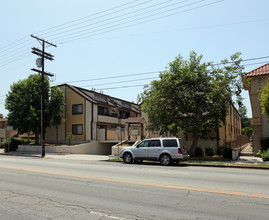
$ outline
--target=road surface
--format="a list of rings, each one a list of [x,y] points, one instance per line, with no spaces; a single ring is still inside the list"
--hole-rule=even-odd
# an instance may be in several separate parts
[[[0,219],[10,220],[31,219],[118,219],[122,220],[129,219],[269,219],[269,170],[263,170],[227,168],[216,168],[181,166],[171,166],[165,167],[155,164],[128,165],[121,163],[102,161],[59,160],[55,159],[43,158],[0,156]]]

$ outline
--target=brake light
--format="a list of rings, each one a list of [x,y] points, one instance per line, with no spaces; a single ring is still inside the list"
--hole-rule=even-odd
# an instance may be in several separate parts
[[[182,152],[181,148],[178,148],[178,154],[182,154]]]

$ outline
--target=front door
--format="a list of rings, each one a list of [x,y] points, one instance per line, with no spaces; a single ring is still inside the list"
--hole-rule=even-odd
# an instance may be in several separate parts
[[[160,140],[156,139],[157,140],[152,139],[154,140],[150,140],[150,143],[148,149],[148,157],[155,160],[158,160],[162,150],[161,145],[161,144]]]
[[[148,150],[150,142],[150,140],[147,140],[143,141],[136,146],[136,150],[134,152],[134,157],[137,159],[144,159],[148,158]]]

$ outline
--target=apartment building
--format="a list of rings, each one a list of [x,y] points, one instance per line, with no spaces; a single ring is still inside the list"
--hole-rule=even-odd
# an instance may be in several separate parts
[[[265,65],[259,67],[243,75],[243,76],[246,80],[245,81],[245,90],[248,90],[251,104],[252,114],[253,137],[253,150],[255,155],[261,148],[260,141],[263,138],[269,137],[269,126],[268,117],[264,114],[262,112],[261,105],[259,99],[259,95],[262,88],[268,81],[269,71],[269,64],[265,64]]]
[[[58,141],[65,144],[67,135],[71,133],[74,137],[73,143],[88,143],[88,151],[85,153],[110,153],[112,145],[122,140],[127,140],[131,141],[142,140],[145,136],[146,120],[141,117],[141,113],[139,105],[128,101],[108,96],[108,95],[66,84],[58,86],[64,92],[64,116],[65,120],[62,125],[58,128]],[[56,143],[56,128],[46,128],[46,134],[45,138],[46,142]]]

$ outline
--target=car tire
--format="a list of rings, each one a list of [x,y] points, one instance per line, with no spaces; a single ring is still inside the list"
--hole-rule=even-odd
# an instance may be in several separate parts
[[[160,157],[160,163],[164,166],[166,166],[170,164],[171,163],[171,159],[170,155],[166,154],[162,154]]]
[[[142,160],[134,160],[134,163],[136,164],[140,164],[144,161]]]
[[[124,163],[129,164],[130,164],[134,161],[133,160],[131,153],[126,153],[123,155],[123,159]]]

